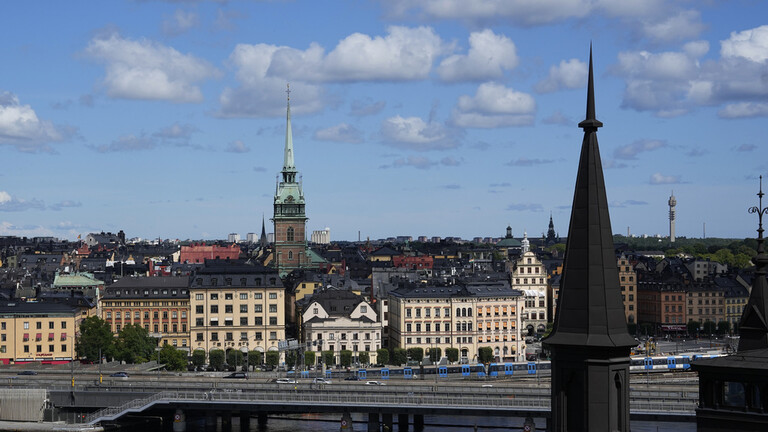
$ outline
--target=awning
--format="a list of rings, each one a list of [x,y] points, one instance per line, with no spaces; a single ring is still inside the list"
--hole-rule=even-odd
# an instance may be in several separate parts
[[[36,340],[38,341],[42,340],[42,333],[37,333],[36,336]]]
[[[67,337],[67,333],[62,333],[61,336],[61,340],[64,341],[65,341]]]
[[[48,340],[50,341],[54,340],[54,333],[49,333]]]
[[[23,339],[24,341],[28,341],[29,339],[29,333],[24,333],[23,335]]]

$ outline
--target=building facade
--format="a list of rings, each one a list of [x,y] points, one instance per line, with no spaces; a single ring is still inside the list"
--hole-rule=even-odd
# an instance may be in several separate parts
[[[3,302],[0,306],[0,364],[39,362],[43,364],[55,364],[66,363],[76,358],[75,349],[77,328],[80,322],[85,316],[80,308],[60,303]]]
[[[631,324],[637,322],[637,277],[632,263],[622,254],[618,260],[618,268],[621,291],[627,323]]]
[[[190,285],[190,311],[192,318],[190,326],[191,344],[192,350],[201,349],[207,353],[214,349],[228,350],[235,349],[243,351],[278,351],[278,341],[285,340],[285,290],[277,273],[273,270],[257,264],[219,262],[209,262],[194,275]]]
[[[525,296],[525,310],[522,315],[522,323],[527,335],[543,334],[546,330],[546,326],[549,319],[548,313],[547,276],[545,267],[532,251],[525,251],[512,265],[510,279],[512,288],[522,291]]]
[[[152,337],[156,338],[159,346],[167,344],[189,352],[190,340],[189,336],[190,326],[189,278],[185,276],[179,277],[125,277],[106,288],[101,310],[102,318],[110,325],[115,336],[127,325],[133,325],[145,328]]]

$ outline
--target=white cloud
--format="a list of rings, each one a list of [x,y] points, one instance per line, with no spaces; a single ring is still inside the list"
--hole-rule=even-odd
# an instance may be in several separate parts
[[[528,94],[516,91],[496,83],[485,83],[480,85],[474,97],[464,95],[460,96],[457,104],[453,111],[452,122],[459,127],[483,128],[492,128],[529,125],[533,123],[536,106],[535,100]]]
[[[371,36],[360,33],[354,33],[341,40],[335,48],[326,55],[323,48],[314,43],[305,51],[287,47],[279,47],[273,52],[267,74],[292,80],[300,80],[310,82],[400,81],[419,80],[427,78],[435,60],[444,50],[440,37],[429,27],[410,28],[401,26],[392,26],[387,29],[387,36]]]
[[[534,88],[538,93],[547,93],[557,91],[561,89],[573,89],[585,87],[587,80],[588,71],[587,64],[577,59],[571,59],[569,60],[562,60],[558,66],[551,66],[548,77],[536,84]]]
[[[722,109],[718,111],[718,116],[722,118],[742,118],[747,117],[768,116],[768,103],[750,102],[739,102],[741,103],[728,104]]]
[[[39,119],[35,112],[30,105],[22,105],[15,94],[8,92],[0,92],[0,145],[4,144],[12,146],[22,152],[53,152],[48,143],[63,141],[71,137],[75,132],[72,128],[54,126],[50,121]]]
[[[437,70],[440,79],[447,82],[470,81],[475,81],[501,78],[506,70],[514,69],[518,64],[518,59],[514,42],[505,36],[495,34],[490,28],[479,32],[471,33],[469,39],[470,48],[466,55],[452,55],[443,60]]]
[[[108,145],[102,145],[91,147],[95,150],[100,153],[150,150],[157,146],[157,142],[152,138],[144,135],[138,136],[131,134],[119,138]]]
[[[411,17],[421,15],[433,19],[454,19],[485,22],[490,21],[501,21],[524,25],[539,25],[587,15],[590,11],[592,0],[386,0],[381,3],[387,8],[390,14],[399,17]]]
[[[768,58],[768,25],[764,25],[759,27],[739,32],[732,32],[729,39],[721,42],[721,56],[725,58],[734,57],[740,57],[745,58],[754,62],[764,63]]]
[[[667,176],[660,173],[653,173],[650,178],[650,184],[655,185],[672,184],[676,184],[681,183],[679,176]]]
[[[655,16],[651,18],[643,20],[641,25],[644,35],[653,41],[662,42],[669,42],[689,39],[697,37],[705,30],[705,26],[701,21],[701,15],[699,11],[691,10],[681,10],[674,14],[669,14],[661,17]]]
[[[155,137],[166,139],[172,139],[189,140],[193,133],[199,132],[199,129],[192,125],[175,123],[164,128],[153,134],[154,138]]]
[[[199,19],[198,14],[192,11],[185,11],[181,9],[177,9],[171,17],[169,17],[163,21],[162,26],[163,33],[170,36],[175,36],[183,33],[191,29],[199,26]]]
[[[314,139],[322,141],[329,141],[349,143],[359,143],[363,142],[363,136],[362,132],[353,126],[342,122],[341,124],[315,131],[314,135]]]
[[[235,140],[235,141],[229,143],[226,148],[225,150],[226,152],[237,153],[246,153],[250,151],[250,148],[245,145],[243,141],[239,140]]]
[[[386,101],[377,101],[375,102],[369,98],[362,100],[356,100],[352,101],[350,108],[350,115],[357,116],[359,117],[373,115],[377,114],[383,110],[386,105]]]
[[[635,160],[637,155],[644,152],[652,151],[666,147],[667,143],[661,140],[639,140],[630,144],[619,147],[614,151],[614,159]]]
[[[172,48],[146,39],[135,41],[121,37],[116,32],[106,37],[96,37],[90,41],[85,51],[86,55],[105,64],[106,72],[103,82],[107,94],[113,98],[156,100],[163,100],[182,103],[202,101],[203,95],[197,83],[218,75],[219,71],[205,61],[188,54],[183,54]]]
[[[0,191],[0,204],[3,204],[12,200],[11,196],[5,191]]]
[[[409,117],[405,118],[398,115],[387,119],[382,122],[380,134],[385,142],[396,147],[405,148],[419,151],[442,150],[452,149],[458,147],[459,143],[457,139],[458,131],[452,131],[440,123],[434,122],[426,122],[420,118],[416,117]]]
[[[37,199],[27,200],[21,199],[11,196],[7,191],[0,191],[0,212],[18,212],[32,209],[35,210],[45,210],[45,203]]]
[[[1,221],[0,224],[0,235],[21,236],[31,237],[40,236],[51,236],[55,234],[50,229],[39,226],[25,226],[21,227],[5,221]]]

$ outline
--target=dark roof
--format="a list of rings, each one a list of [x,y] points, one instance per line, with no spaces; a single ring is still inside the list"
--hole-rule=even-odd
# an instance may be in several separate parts
[[[731,371],[740,370],[761,370],[765,374],[768,370],[768,348],[763,348],[754,350],[740,351],[735,354],[713,358],[705,359],[698,359],[692,363],[693,371],[706,370],[711,368],[723,374],[725,370],[720,368],[726,368]]]
[[[604,179],[596,131],[603,124],[595,118],[595,106],[591,51],[590,56],[586,119],[578,124],[584,131],[567,240],[562,280],[554,326],[550,335],[544,340],[548,345],[601,347],[632,347],[636,342],[628,333],[621,293]]]
[[[11,301],[0,302],[0,315],[25,314],[58,314],[71,315],[77,312],[78,308],[67,304],[54,302],[33,302]]]
[[[124,277],[105,289],[103,299],[124,298],[142,298],[146,297],[159,298],[189,298],[189,277],[169,277]]]
[[[352,292],[347,290],[327,289],[314,294],[307,302],[308,305],[315,302],[321,305],[328,314],[334,316],[348,316],[355,308],[358,304],[365,300],[364,296],[357,295]]]

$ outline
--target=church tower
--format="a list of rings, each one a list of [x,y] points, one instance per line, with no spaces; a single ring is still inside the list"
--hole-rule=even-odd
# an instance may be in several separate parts
[[[629,353],[636,342],[628,333],[621,295],[616,257],[614,247],[605,185],[596,131],[603,124],[595,118],[595,109],[592,58],[590,50],[586,119],[578,124],[584,131],[568,233],[558,305],[552,331],[543,342],[551,351],[552,382],[551,386],[552,410],[552,430],[558,432],[629,431]]]
[[[307,243],[305,230],[307,218],[305,212],[305,203],[302,184],[297,178],[297,172],[294,161],[294,153],[292,137],[290,107],[290,90],[288,88],[286,132],[284,154],[284,163],[281,173],[282,178],[278,180],[274,200],[274,215],[272,219],[274,226],[274,261],[279,273],[283,276],[298,268],[307,266]]]

